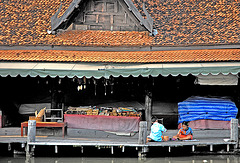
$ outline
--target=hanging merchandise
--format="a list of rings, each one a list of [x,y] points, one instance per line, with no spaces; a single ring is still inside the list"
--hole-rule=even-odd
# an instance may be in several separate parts
[[[94,87],[94,91],[95,97],[97,94],[96,90],[97,88],[97,83],[96,79],[93,78]]]
[[[83,83],[86,84],[87,80],[85,76],[83,78]]]
[[[83,82],[81,78],[77,78],[77,81],[80,86]]]
[[[83,89],[82,85],[78,85],[80,86],[77,86],[77,90],[79,91]]]
[[[75,75],[72,79],[73,82],[75,82],[77,78]]]
[[[112,77],[110,81],[111,89],[111,94],[113,94],[113,90],[114,82],[114,78]]]
[[[76,78],[77,80],[78,85],[77,88],[78,91],[85,89],[86,89],[86,78],[80,79],[82,78]]]
[[[86,89],[87,80],[86,77],[83,77],[83,89]]]
[[[107,88],[108,82],[107,84],[107,79],[104,78],[104,79],[103,83],[104,81],[105,92],[104,94],[106,97],[107,93]]]

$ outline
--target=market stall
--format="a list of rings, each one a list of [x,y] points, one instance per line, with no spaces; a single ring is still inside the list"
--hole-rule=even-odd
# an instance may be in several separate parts
[[[136,111],[135,109],[129,108],[115,108],[99,107],[101,108],[93,107],[69,107],[67,111],[65,112],[64,117],[64,122],[67,122],[69,128],[86,129],[100,130],[104,131],[123,132],[137,132],[139,127],[139,123],[141,119],[141,112]]]
[[[238,111],[238,109],[235,104],[234,102],[227,98],[221,97],[215,98],[211,98],[194,96],[189,98],[182,102],[178,103],[179,122],[180,126],[183,121],[190,121],[189,125],[190,125],[191,128],[198,129],[229,129],[230,127],[230,123],[231,119],[235,119],[237,115]]]

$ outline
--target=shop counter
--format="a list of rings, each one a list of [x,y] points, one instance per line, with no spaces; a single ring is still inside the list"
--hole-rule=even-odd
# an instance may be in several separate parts
[[[68,128],[87,129],[101,130],[104,131],[123,132],[138,132],[139,127],[140,117],[132,117],[118,116],[114,116],[94,115],[88,115],[68,114],[64,114],[64,122],[66,122],[68,126]]]

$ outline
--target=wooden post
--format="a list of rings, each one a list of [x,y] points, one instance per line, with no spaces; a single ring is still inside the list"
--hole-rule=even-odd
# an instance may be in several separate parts
[[[210,145],[210,150],[212,153],[213,149],[213,145]]]
[[[122,152],[125,152],[125,146],[122,146]]]
[[[147,134],[147,122],[145,121],[140,121],[139,130],[139,135],[138,144],[146,144]]]
[[[111,153],[113,156],[114,153],[113,146],[111,146]]]
[[[3,127],[2,122],[2,111],[0,109],[0,128],[2,128]]]
[[[36,131],[36,120],[29,120],[28,123],[28,131],[27,142],[34,142],[35,141]]]
[[[148,122],[147,129],[150,130],[151,126],[152,110],[152,93],[151,92],[147,93],[147,94],[145,98],[145,120]]]
[[[81,146],[81,153],[85,152],[84,151],[83,146]]]
[[[145,146],[146,147],[141,147],[141,150],[138,151],[138,157],[139,159],[143,159],[147,157],[146,156],[147,154],[145,153],[149,152],[149,148]]]
[[[35,142],[36,130],[36,120],[29,120],[28,123],[28,132],[27,141],[27,146],[25,147],[26,153],[26,157],[32,157],[32,156],[34,153],[34,148],[29,145],[28,144],[30,142]]]
[[[58,153],[58,147],[59,146],[55,145],[55,153]]]
[[[56,109],[57,107],[57,102],[58,104],[57,99],[57,92],[53,87],[51,97],[51,109]]]
[[[235,148],[239,147],[238,146],[238,119],[231,119],[231,132],[230,139],[236,142]]]

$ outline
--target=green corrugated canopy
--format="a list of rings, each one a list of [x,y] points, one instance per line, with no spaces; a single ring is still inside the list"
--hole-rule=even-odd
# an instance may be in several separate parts
[[[236,62],[227,62],[205,63],[174,63],[152,64],[137,64],[133,63],[125,64],[118,64],[110,63],[112,64],[100,63],[59,63],[27,62],[0,62],[0,75],[3,77],[9,76],[13,77],[20,76],[24,77],[29,76],[34,77],[38,76],[43,77],[49,76],[54,78],[55,77],[67,77],[71,78],[76,76],[77,77],[82,77],[84,76],[88,78],[92,77],[97,78],[103,77],[108,78],[111,76],[116,77],[121,76],[125,77],[132,76],[136,77],[139,76],[148,77],[146,76],[151,76],[155,77],[160,75],[165,76],[171,75],[174,76],[183,75],[181,76],[186,76],[190,74],[195,75],[209,75],[207,74],[217,75],[220,73],[226,75],[230,73],[236,75],[240,72],[240,63]]]

